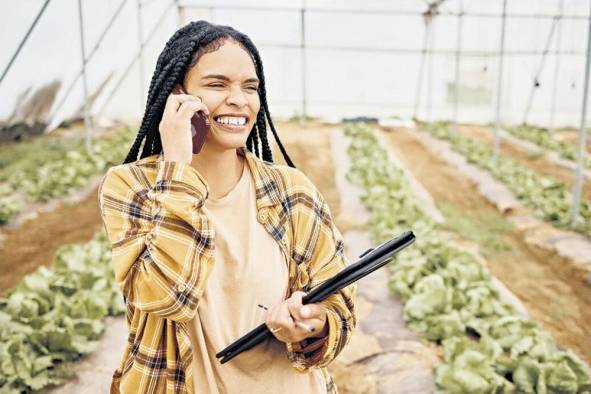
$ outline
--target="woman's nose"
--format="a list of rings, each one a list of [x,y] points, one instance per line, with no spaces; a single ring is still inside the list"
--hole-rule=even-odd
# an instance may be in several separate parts
[[[229,92],[228,96],[226,100],[227,104],[233,104],[239,107],[241,107],[247,104],[248,104],[248,100],[245,94],[240,87],[232,87]]]

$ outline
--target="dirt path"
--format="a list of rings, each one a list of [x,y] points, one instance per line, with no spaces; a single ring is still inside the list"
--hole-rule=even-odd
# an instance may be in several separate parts
[[[539,174],[554,178],[562,182],[571,190],[574,184],[575,177],[573,172],[557,165],[541,156],[531,155],[525,150],[511,143],[504,139],[501,140],[500,152]],[[465,136],[477,139],[492,145],[493,137],[493,133],[491,129],[485,126],[467,125],[460,125],[459,130]],[[583,196],[587,199],[591,199],[591,182],[583,182]]]
[[[357,299],[359,324],[350,342],[339,357],[329,366],[329,370],[335,379],[341,394],[381,393],[428,393],[434,391],[433,365],[437,363],[437,349],[418,339],[417,335],[405,327],[402,315],[402,302],[390,294],[387,284],[387,273],[381,269],[360,281]],[[305,172],[327,200],[334,218],[345,239],[346,251],[349,261],[355,261],[358,255],[371,246],[364,224],[367,216],[352,188],[343,178],[338,185],[337,177],[344,178],[343,169],[347,162],[346,154],[339,160],[334,158],[334,136],[330,134],[336,127],[310,123],[305,125],[291,124],[277,124],[280,137],[290,156],[298,168]],[[280,162],[281,155],[278,148],[273,151],[275,161]],[[343,205],[347,206],[348,213],[343,211]]]
[[[484,236],[476,239],[487,258],[491,271],[525,304],[533,319],[543,324],[555,337],[560,344],[575,351],[589,363],[591,359],[591,351],[588,345],[588,339],[591,334],[591,310],[588,306],[591,301],[591,288],[582,281],[579,273],[562,259],[543,250],[530,248],[517,231],[507,227],[502,215],[479,194],[476,187],[446,163],[433,155],[410,131],[399,129],[390,133],[385,133],[397,155],[401,158],[432,196],[447,220],[452,220],[460,228],[467,228],[467,233],[482,232]]]
[[[318,188],[327,201],[333,217],[337,218],[340,214],[340,200],[334,177],[335,168],[330,153],[329,131],[333,128],[329,126],[323,126],[317,123],[308,123],[304,124],[279,122],[276,126],[280,138],[296,167],[303,171]],[[272,147],[274,162],[285,164],[283,156],[275,142],[271,132],[269,129],[269,139]]]
[[[9,289],[13,287],[27,274],[34,271],[40,265],[51,267],[54,254],[61,245],[89,241],[93,235],[102,225],[97,198],[98,190],[94,189],[87,197],[77,204],[70,206],[64,204],[52,212],[41,213],[35,218],[23,223],[16,229],[0,229],[0,235],[3,239],[0,250],[0,294],[4,294]]]

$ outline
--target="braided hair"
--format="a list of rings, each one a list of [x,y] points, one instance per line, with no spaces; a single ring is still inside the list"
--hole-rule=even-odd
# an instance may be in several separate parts
[[[280,140],[271,118],[266,97],[265,81],[262,62],[257,49],[248,36],[228,26],[214,24],[201,20],[191,22],[175,32],[166,44],[158,59],[148,92],[146,107],[137,136],[124,162],[128,163],[138,160],[138,154],[143,142],[140,159],[162,152],[162,148],[159,130],[159,124],[163,115],[165,104],[175,85],[183,81],[188,70],[195,66],[202,55],[215,51],[224,44],[226,40],[232,40],[241,46],[253,59],[259,83],[258,93],[261,104],[256,121],[248,136],[246,143],[246,148],[260,158],[269,162],[273,162],[272,153],[268,142],[266,124],[268,123],[281,152],[288,166],[296,168]]]

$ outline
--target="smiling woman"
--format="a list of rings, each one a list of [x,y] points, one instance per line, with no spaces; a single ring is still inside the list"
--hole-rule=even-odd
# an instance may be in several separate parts
[[[126,302],[129,333],[127,346],[111,383],[111,393],[337,393],[337,388],[326,368],[348,343],[356,323],[355,283],[318,303],[302,305],[303,293],[330,278],[347,265],[343,240],[323,196],[304,173],[295,168],[279,139],[267,106],[263,67],[258,51],[248,37],[230,27],[199,21],[184,26],[171,37],[159,57],[149,90],[147,105],[137,137],[124,163],[108,170],[100,185],[98,194],[102,218],[111,244],[114,274]],[[264,321],[274,336],[223,365],[215,357],[217,352]],[[198,155],[192,152],[191,118],[200,110],[209,117],[211,128]],[[267,121],[288,165],[274,164],[267,138]]]

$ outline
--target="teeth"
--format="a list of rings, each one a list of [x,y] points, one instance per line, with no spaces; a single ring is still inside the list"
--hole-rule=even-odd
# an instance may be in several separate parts
[[[242,125],[246,124],[246,118],[244,117],[240,117],[220,116],[222,117],[217,117],[215,120],[220,123],[224,124],[235,125]]]

